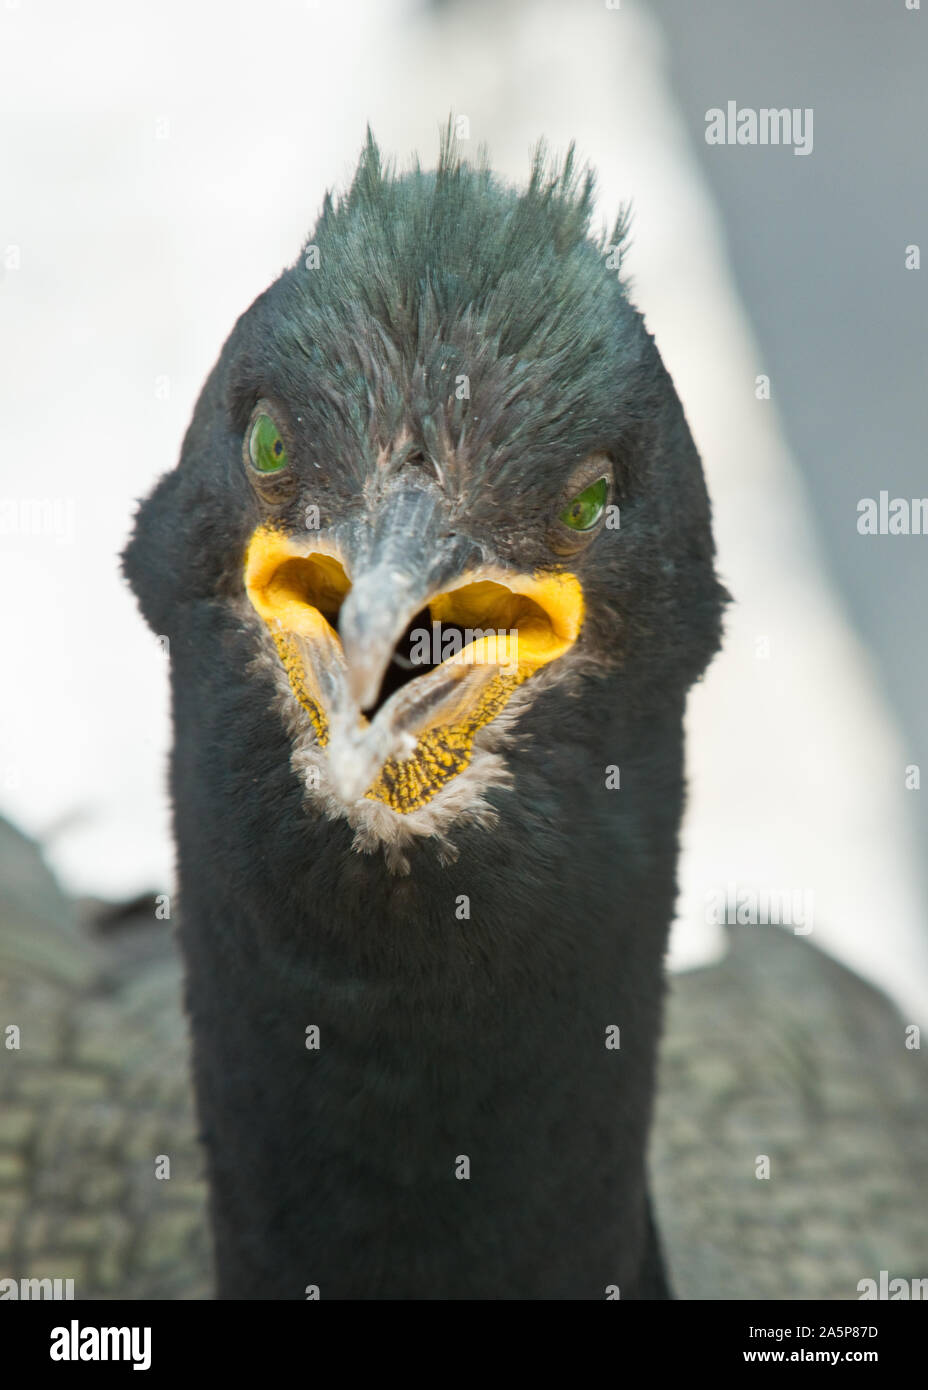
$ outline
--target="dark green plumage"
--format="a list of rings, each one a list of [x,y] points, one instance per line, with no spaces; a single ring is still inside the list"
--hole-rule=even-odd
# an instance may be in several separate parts
[[[370,139],[349,192],[338,203],[330,199],[293,272],[281,279],[270,307],[279,357],[273,364],[243,356],[233,379],[241,378],[245,412],[255,370],[270,367],[280,385],[300,399],[304,363],[330,380],[334,390],[312,406],[316,427],[330,414],[365,453],[372,409],[388,434],[415,419],[421,442],[435,458],[464,446],[462,458],[446,457],[450,481],[470,504],[490,501],[494,488],[517,484],[526,466],[525,450],[557,458],[560,465],[583,455],[584,439],[578,435],[575,416],[581,406],[586,427],[611,414],[619,372],[628,373],[638,346],[616,338],[617,273],[603,268],[607,244],[619,260],[626,224],[620,217],[609,239],[588,240],[593,177],[577,173],[572,153],[561,168],[548,170],[542,149],[537,153],[528,187],[520,197],[503,188],[485,163],[471,168],[446,141],[436,172],[418,171],[399,179],[382,165],[377,147]],[[460,372],[470,378],[470,400],[445,389]],[[470,402],[480,393],[480,413]]]
[[[724,593],[714,575],[708,504],[698,458],[672,385],[601,244],[587,239],[592,184],[538,162],[521,197],[445,148],[437,175],[385,173],[370,141],[349,194],[326,205],[306,255],[240,318],[200,398],[179,465],[143,504],[124,564],[150,624],[170,636],[176,739],[172,770],[185,962],[199,1108],[209,1160],[220,1292],[235,1296],[300,1298],[311,1283],[326,1297],[600,1298],[615,1284],[625,1297],[663,1296],[665,1286],[649,1216],[644,1160],[661,1012],[661,963],[674,901],[685,694],[717,648]],[[406,875],[362,833],[370,802],[344,806],[304,778],[314,737],[242,588],[245,548],[259,523],[303,538],[309,508],[319,508],[319,536],[342,557],[354,584],[337,624],[355,634],[366,574],[445,587],[461,569],[575,575],[585,599],[577,644],[525,684],[486,759],[503,769],[467,815],[445,802],[441,835],[417,831],[404,847]],[[589,456],[607,458],[622,521],[564,560],[550,541],[574,470]],[[247,478],[242,439],[257,401],[270,401],[288,435],[289,492],[269,498]],[[403,540],[403,517],[428,517],[427,529]],[[377,835],[406,832],[390,811]],[[318,1052],[304,1046],[308,1026],[320,1028]],[[621,1049],[606,1048],[609,1027],[621,1028]],[[606,785],[611,765],[621,767],[621,790]]]

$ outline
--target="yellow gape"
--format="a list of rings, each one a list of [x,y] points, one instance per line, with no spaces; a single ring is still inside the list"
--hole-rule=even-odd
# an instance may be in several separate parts
[[[461,682],[461,696],[449,708],[446,700],[433,718],[424,717],[417,723],[414,749],[403,756],[387,757],[365,795],[403,814],[421,808],[470,763],[476,734],[503,711],[516,689],[542,667],[566,653],[578,638],[583,618],[583,592],[578,578],[567,572],[529,574],[483,569],[463,576],[449,588],[428,598],[427,606],[433,623],[471,635],[464,645],[440,662],[440,668],[481,668],[484,679]],[[245,560],[245,587],[251,603],[269,628],[294,695],[311,718],[320,745],[327,745],[331,718],[342,710],[332,706],[339,686],[330,674],[346,665],[337,632],[338,612],[352,584],[333,547],[320,538],[312,542],[295,539],[276,527],[264,525],[253,534]],[[403,689],[413,693],[424,675],[412,678]],[[367,717],[358,711],[358,724],[368,727]]]

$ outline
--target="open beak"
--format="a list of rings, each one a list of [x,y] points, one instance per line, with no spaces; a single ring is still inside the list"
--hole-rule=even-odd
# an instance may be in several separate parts
[[[393,491],[371,525],[352,524],[332,532],[293,536],[271,525],[260,526],[250,540],[245,565],[245,588],[251,602],[271,632],[294,694],[311,718],[319,741],[326,746],[333,786],[347,805],[366,795],[404,814],[425,804],[469,763],[476,733],[500,714],[519,685],[543,666],[568,652],[579,634],[583,611],[583,592],[575,575],[559,572],[529,575],[482,563],[475,545],[449,530],[440,497],[430,490],[411,486]]]

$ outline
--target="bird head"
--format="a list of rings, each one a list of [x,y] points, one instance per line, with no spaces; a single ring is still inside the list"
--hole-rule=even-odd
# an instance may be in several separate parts
[[[195,643],[193,611],[205,604],[216,623],[246,634],[251,660],[211,671],[206,680],[261,690],[261,718],[282,723],[309,814],[349,821],[363,850],[383,844],[395,866],[404,864],[399,848],[418,836],[447,837],[456,820],[492,821],[490,792],[511,782],[506,746],[531,730],[534,710],[553,694],[590,700],[591,733],[603,736],[620,676],[623,700],[640,708],[677,707],[717,646],[722,591],[714,576],[708,506],[701,470],[676,394],[619,275],[625,218],[606,236],[591,238],[592,175],[576,169],[572,153],[556,168],[538,150],[526,190],[513,191],[445,140],[436,172],[394,173],[370,137],[346,195],[329,198],[301,256],[240,318],[200,398],[178,467],[142,506],[124,564],[151,626],[178,644]]]

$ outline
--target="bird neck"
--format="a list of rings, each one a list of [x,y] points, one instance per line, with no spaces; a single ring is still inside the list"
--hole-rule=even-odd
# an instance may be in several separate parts
[[[220,1292],[228,1296],[301,1298],[315,1284],[323,1297],[603,1297],[615,1285],[627,1296],[660,1296],[660,1262],[648,1211],[645,1159],[662,997],[661,960],[673,904],[677,821],[681,804],[679,720],[655,743],[626,728],[622,789],[607,789],[601,761],[576,742],[543,766],[529,752],[513,753],[514,792],[499,795],[497,828],[461,832],[457,861],[443,866],[428,843],[414,854],[408,877],[390,874],[381,856],[355,854],[347,827],[309,818],[299,805],[275,809],[275,825],[293,812],[293,832],[254,853],[247,822],[215,768],[193,776],[179,724],[175,777],[187,984],[198,1105],[208,1153]],[[195,747],[209,746],[195,720],[188,731]]]

